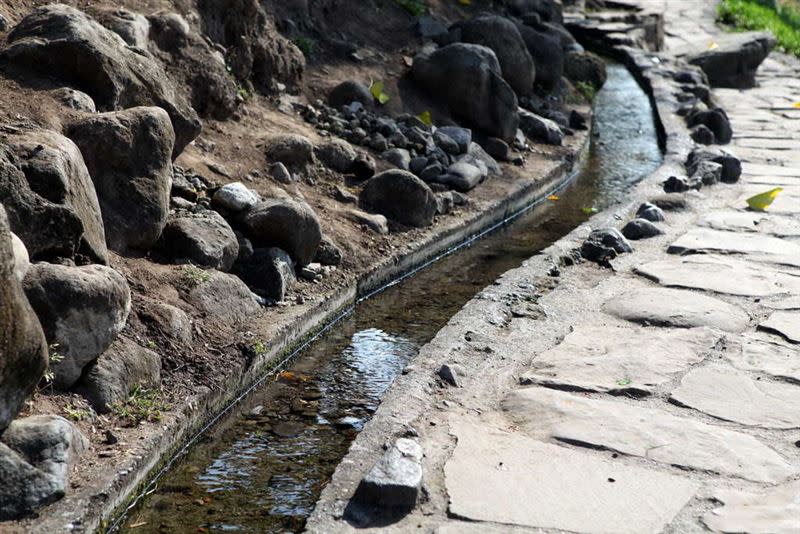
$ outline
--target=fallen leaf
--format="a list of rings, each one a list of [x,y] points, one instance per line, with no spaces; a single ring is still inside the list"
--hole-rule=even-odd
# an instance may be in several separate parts
[[[597,213],[599,211],[597,208],[591,207],[584,207],[580,209],[583,213],[588,215]]]
[[[560,197],[556,195],[551,195],[547,197],[547,200],[554,201],[559,201],[560,199]]]
[[[617,385],[622,386],[626,386],[631,384],[632,382],[632,380],[628,378],[626,378],[617,381]]]
[[[390,98],[384,91],[385,84],[382,80],[377,82],[373,82],[370,87],[370,91],[373,96],[378,103],[382,105],[386,104]]]
[[[719,46],[716,42],[711,41],[708,47],[709,50],[714,50],[720,47]]]
[[[765,211],[771,205],[778,195],[783,190],[781,187],[777,187],[768,191],[755,195],[747,199],[746,201],[751,210],[758,211]]]
[[[796,108],[800,109],[800,102],[796,102],[792,104],[793,109],[794,108]]]
[[[425,124],[429,126],[433,124],[431,112],[429,111],[424,111],[418,115],[418,118]]]

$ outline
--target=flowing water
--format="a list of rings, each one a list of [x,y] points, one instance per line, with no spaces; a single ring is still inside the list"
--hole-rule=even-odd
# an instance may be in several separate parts
[[[649,100],[623,66],[611,63],[607,83],[597,96],[590,155],[574,180],[558,193],[560,200],[541,203],[490,234],[365,301],[299,354],[283,372],[253,393],[226,418],[203,435],[126,517],[121,530],[128,533],[227,532],[267,533],[301,530],[321,491],[356,435],[379,405],[382,394],[411,359],[464,304],[496,278],[566,234],[590,217],[590,208],[602,209],[620,200],[628,189],[656,168],[661,160]]]

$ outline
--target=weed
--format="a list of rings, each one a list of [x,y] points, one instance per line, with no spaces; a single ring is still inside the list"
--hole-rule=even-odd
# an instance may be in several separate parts
[[[424,15],[427,11],[427,4],[425,0],[396,0],[397,3],[411,15],[417,17]]]
[[[54,381],[55,377],[54,372],[52,369],[52,365],[59,363],[64,360],[64,356],[59,353],[57,349],[58,349],[59,345],[58,343],[54,343],[49,346],[49,357],[47,369],[45,371],[43,377],[47,384],[52,385]]]
[[[131,426],[135,426],[144,421],[157,422],[161,420],[163,410],[167,408],[158,390],[144,388],[140,386],[134,386],[125,402],[121,402],[115,403],[109,406],[111,412],[127,422]]]
[[[313,56],[315,51],[316,45],[315,41],[309,38],[301,36],[293,40],[293,43],[300,49],[303,54],[307,59],[311,59]]]
[[[251,347],[256,356],[264,355],[267,351],[267,347],[265,343],[261,340],[256,340]]]
[[[252,95],[248,89],[238,84],[237,89],[237,94],[241,99],[246,101],[250,99]]]
[[[91,416],[91,412],[87,409],[81,407],[71,403],[65,406],[64,410],[68,418],[76,422],[79,422],[89,418]]]
[[[785,0],[775,3],[769,0],[723,0],[717,7],[719,20],[723,23],[732,26],[736,31],[767,30],[771,31],[777,39],[779,47],[784,51],[800,57],[800,2]]]
[[[209,281],[211,279],[211,275],[206,271],[193,265],[186,265],[183,269],[184,274],[186,278],[192,286],[198,286]]]
[[[588,82],[584,81],[579,81],[576,85],[576,89],[581,93],[582,93],[589,102],[593,102],[596,96],[597,91],[594,85]]]

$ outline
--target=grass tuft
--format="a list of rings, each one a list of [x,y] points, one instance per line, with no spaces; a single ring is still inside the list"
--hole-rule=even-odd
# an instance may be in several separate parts
[[[776,36],[780,50],[800,57],[800,3],[794,0],[785,0],[775,3],[769,0],[722,0],[718,7],[718,17],[721,22],[731,26],[739,31],[768,30]]]

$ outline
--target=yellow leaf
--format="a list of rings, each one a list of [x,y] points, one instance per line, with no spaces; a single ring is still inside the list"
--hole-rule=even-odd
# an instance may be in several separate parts
[[[792,104],[793,109],[794,108],[796,108],[800,109],[800,102],[796,102]]]
[[[716,42],[711,41],[708,47],[709,50],[714,50],[720,47],[719,46]]]
[[[373,96],[381,105],[385,104],[389,101],[389,97],[384,91],[385,84],[382,80],[377,82],[373,82],[370,87],[370,91]]]
[[[425,125],[430,126],[433,124],[431,112],[429,111],[424,111],[418,115],[418,117]]]
[[[547,197],[547,200],[554,201],[556,201],[560,200],[560,197],[556,195],[551,195]]]
[[[580,209],[583,213],[588,215],[597,213],[599,211],[597,208],[591,207],[584,207]]]
[[[747,199],[746,201],[750,209],[757,211],[765,211],[771,205],[778,195],[783,189],[779,187],[753,196]]]

